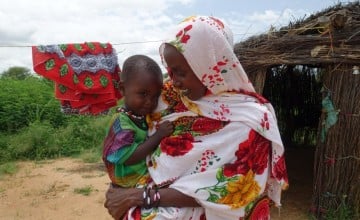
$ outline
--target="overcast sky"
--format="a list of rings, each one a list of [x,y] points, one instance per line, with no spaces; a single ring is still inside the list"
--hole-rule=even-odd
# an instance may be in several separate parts
[[[89,41],[109,42],[113,44],[119,56],[120,66],[126,57],[135,54],[146,54],[159,61],[158,46],[169,28],[179,22],[184,18],[191,15],[211,15],[219,17],[226,21],[233,30],[235,42],[244,40],[251,36],[262,33],[267,32],[271,26],[278,28],[285,26],[291,21],[295,21],[320,11],[339,2],[348,2],[350,1],[325,0],[185,0],[0,0],[0,73],[12,66],[21,66],[32,69],[31,45],[40,45],[70,43],[81,43]]]

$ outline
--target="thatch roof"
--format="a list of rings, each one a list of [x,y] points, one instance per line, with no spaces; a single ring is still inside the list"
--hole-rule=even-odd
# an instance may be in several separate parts
[[[237,43],[234,49],[240,61],[248,72],[252,72],[259,68],[264,67],[264,68],[276,65],[287,64],[322,65],[338,63],[346,63],[351,64],[360,63],[360,1],[344,4],[338,4],[324,10],[305,19],[295,22],[291,22],[287,27],[283,27],[278,30],[270,30],[268,33],[252,37],[243,42]]]

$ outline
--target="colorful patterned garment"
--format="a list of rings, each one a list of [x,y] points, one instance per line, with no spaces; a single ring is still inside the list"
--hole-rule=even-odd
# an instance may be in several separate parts
[[[286,188],[288,183],[284,157],[284,150],[273,109],[265,99],[255,93],[254,89],[236,56],[233,52],[231,33],[220,20],[212,17],[190,17],[180,24],[168,42],[176,46],[182,53],[197,76],[210,91],[206,96],[196,101],[192,101],[181,95],[170,83],[166,84],[158,108],[151,118],[155,124],[159,120],[171,120],[175,126],[174,135],[163,139],[158,148],[147,161],[149,172],[154,182],[160,186],[166,185],[196,199],[201,206],[200,208],[186,208],[164,207],[149,209],[130,209],[125,219],[176,219],[193,220],[204,219],[211,220],[270,219],[269,206],[270,200],[280,207],[280,197],[282,189]],[[150,134],[154,132],[155,126],[150,126]],[[162,58],[163,44],[159,49]]]
[[[40,46],[32,46],[32,53],[34,71],[40,75],[55,82],[55,98],[60,100],[62,112],[72,114],[98,114],[106,111],[117,104],[117,100],[121,97],[120,93],[117,88],[119,77],[120,68],[117,62],[117,55],[111,44],[104,44],[96,42],[89,42],[80,44],[67,44]]]
[[[134,187],[147,172],[146,162],[144,160],[136,164],[127,166],[123,163],[129,158],[139,145],[145,141],[147,137],[147,131],[148,129],[144,119],[143,127],[139,127],[132,121],[128,115],[123,112],[120,112],[115,115],[110,128],[104,142],[103,156],[103,160],[107,169],[110,178],[113,184],[124,187]]]

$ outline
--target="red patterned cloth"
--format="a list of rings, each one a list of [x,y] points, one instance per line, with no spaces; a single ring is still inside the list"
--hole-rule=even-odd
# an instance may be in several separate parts
[[[112,107],[117,105],[117,102],[121,97],[118,87],[120,68],[117,61],[117,55],[111,44],[107,43],[105,44],[97,42],[87,42],[80,44],[66,44],[39,46],[32,46],[33,67],[35,72],[40,75],[55,82],[55,98],[59,99],[61,103],[61,108],[64,113],[71,114],[90,114],[95,115],[106,112]]]

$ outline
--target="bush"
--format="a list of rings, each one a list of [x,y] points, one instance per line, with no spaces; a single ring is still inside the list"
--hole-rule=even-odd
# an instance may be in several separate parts
[[[25,159],[40,160],[38,159],[52,158],[58,155],[59,147],[55,145],[55,137],[56,135],[55,130],[50,123],[46,122],[39,122],[37,121],[32,123],[27,127],[22,129],[18,134],[13,136],[8,142],[7,150],[10,154],[12,160]]]
[[[54,128],[50,123],[46,121],[42,122],[36,121],[29,124],[29,126],[22,129],[16,134],[12,134],[6,138],[1,138],[0,145],[0,164],[9,161],[28,159],[33,160],[38,160],[54,158],[65,156],[77,156],[85,152],[92,161],[96,157],[101,158],[102,144],[106,134],[105,132],[112,116],[108,115],[109,116],[99,116],[95,117],[87,116],[73,116],[67,127]]]
[[[101,151],[103,141],[105,137],[105,131],[109,123],[111,116],[109,115],[107,116],[99,116],[95,117],[87,116],[72,116],[71,121],[69,121],[67,127],[63,129],[59,129],[57,136],[57,145],[61,146],[60,152],[64,156],[68,156],[75,155],[81,153],[85,151],[89,152],[89,150],[96,149],[96,151]]]
[[[2,103],[0,106],[0,132],[14,133],[27,126],[31,123],[37,121],[48,121],[55,128],[66,124],[68,117],[62,113],[61,114],[59,101],[54,98],[53,86],[46,80],[34,77],[27,77],[26,79],[20,80],[9,78],[0,78],[0,103]]]
[[[60,110],[60,105],[59,101],[55,99],[54,94],[53,82],[43,78],[39,78],[31,76],[19,79],[15,77],[0,77],[0,151],[0,165],[10,161],[27,159],[36,160],[78,155],[83,153],[87,154],[87,160],[91,161],[95,161],[97,157],[101,159],[102,145],[105,135],[105,131],[109,125],[109,121],[113,114],[113,110],[111,110],[109,115],[93,116],[87,116],[65,115]]]

